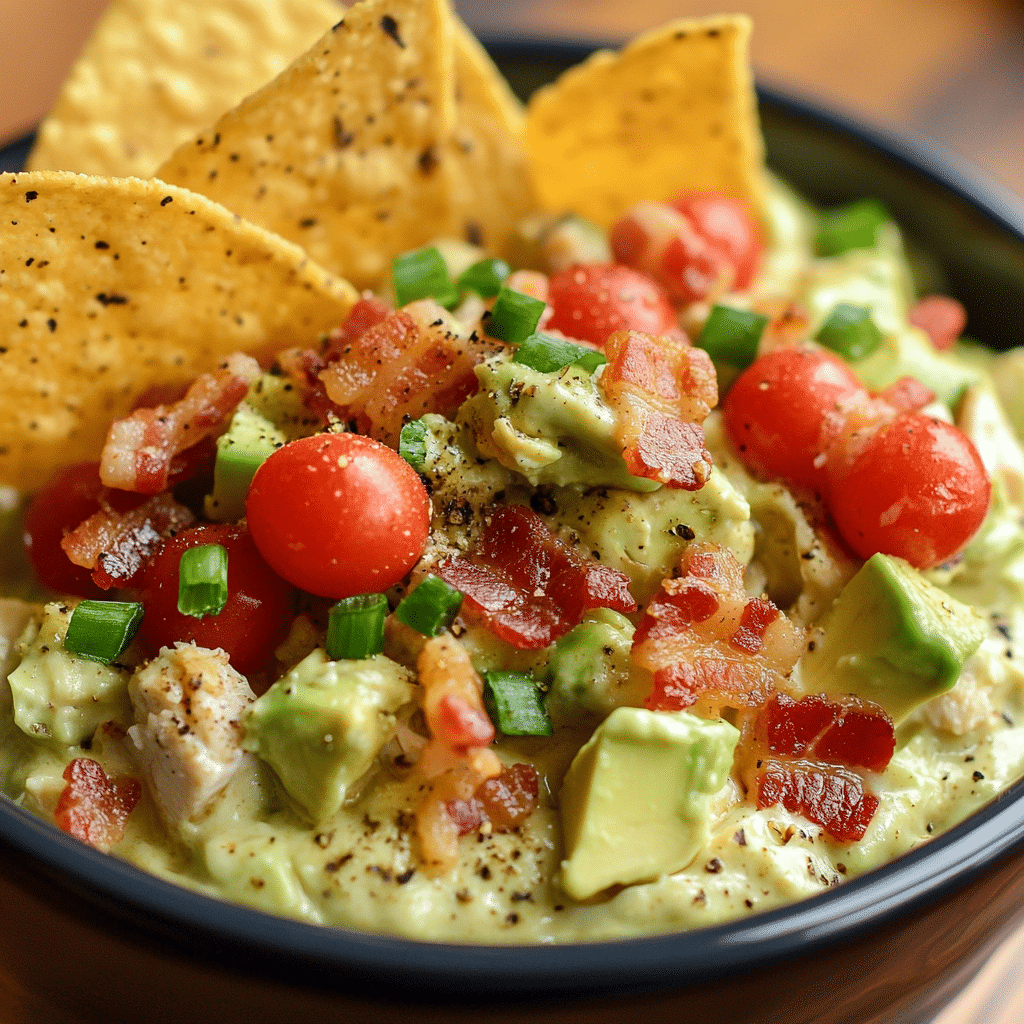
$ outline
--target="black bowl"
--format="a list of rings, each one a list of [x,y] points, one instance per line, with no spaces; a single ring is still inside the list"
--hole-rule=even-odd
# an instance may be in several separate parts
[[[70,838],[6,800],[0,800],[0,1018],[4,1022],[148,1021],[152,1022],[341,1020],[384,1022],[529,1021],[533,1023],[700,1019],[704,1024],[908,1024],[929,1021],[965,986],[1000,940],[1024,920],[1024,787],[1023,780],[949,833],[869,874],[812,899],[734,923],[675,935],[572,946],[498,947],[433,944],[324,928],[273,917],[177,888]],[[810,197],[824,203],[868,195],[882,198],[909,233],[936,257],[951,292],[967,304],[972,332],[997,348],[1014,344],[1024,313],[1024,211],[1008,196],[932,148],[881,132],[765,89],[760,104],[771,165]],[[519,44],[493,47],[499,63],[522,93],[584,56],[586,49]],[[15,169],[25,157],[23,148],[0,156],[0,168]]]

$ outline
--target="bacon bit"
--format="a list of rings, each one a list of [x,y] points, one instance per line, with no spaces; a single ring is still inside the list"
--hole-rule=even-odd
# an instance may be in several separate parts
[[[199,376],[189,388],[184,398],[172,404],[136,410],[127,417],[115,421],[109,429],[101,457],[100,478],[106,486],[146,494],[157,494],[167,489],[172,462],[177,455],[218,431],[222,424],[248,392],[249,385],[259,374],[259,364],[251,357],[236,353],[228,358],[220,369]]]
[[[95,583],[104,590],[128,584],[164,538],[191,524],[195,517],[188,508],[174,500],[170,493],[159,494],[123,511],[123,497],[109,492],[100,492],[100,509],[62,539],[61,547],[73,563],[91,570]]]
[[[655,686],[645,703],[651,710],[678,710],[698,704],[712,713],[724,707],[758,708],[771,696],[779,679],[790,671],[804,648],[804,634],[770,602],[762,598],[748,599],[743,584],[743,567],[728,550],[712,543],[690,545],[681,561],[679,578],[663,581],[662,592],[650,603],[633,637],[632,661],[653,673]]]
[[[392,313],[340,349],[332,348],[332,359],[318,375],[330,400],[340,408],[342,419],[354,420],[360,431],[397,449],[403,424],[432,411],[452,418],[462,401],[478,387],[473,368],[489,350],[474,337],[463,338],[448,312],[432,300],[420,300]]]
[[[304,405],[326,425],[333,419],[344,420],[346,411],[331,400],[320,377],[327,364],[315,350],[294,348],[279,352],[276,362],[279,368],[299,391]]]
[[[549,296],[549,278],[542,272],[531,270],[518,270],[511,273],[504,283],[510,289],[547,303]]]
[[[789,765],[771,759],[766,766],[757,788],[757,807],[764,808],[780,803],[792,812],[801,814],[809,820],[819,825],[833,838],[841,842],[856,842],[862,838],[880,802],[873,794],[865,791],[863,780],[851,771],[836,767],[825,769],[812,765]]]
[[[523,506],[489,508],[480,544],[472,556],[446,559],[435,568],[438,575],[465,594],[463,609],[479,615],[493,633],[519,649],[539,649],[549,645],[577,625],[588,610],[605,606],[626,613],[637,609],[628,588],[629,580],[622,572],[584,558],[552,533],[538,514]]]
[[[518,763],[503,768],[500,774],[483,782],[477,790],[476,797],[486,818],[491,821],[497,831],[507,831],[523,823],[534,811],[538,803],[540,777],[533,765]]]
[[[943,295],[932,295],[921,298],[909,312],[908,321],[926,333],[935,349],[941,351],[950,349],[963,332],[967,321],[967,312],[963,305],[953,298]]]
[[[912,376],[903,376],[879,393],[878,397],[899,412],[908,412],[915,411],[936,400],[936,395],[934,391]]]
[[[758,355],[762,355],[775,349],[794,346],[806,339],[809,333],[810,317],[803,305],[794,301],[778,298],[769,298],[753,303],[752,312],[769,317],[769,322],[766,326],[758,347]]]
[[[656,337],[631,330],[612,333],[604,346],[608,362],[598,384],[616,415],[615,433],[631,473],[677,488],[697,490],[706,482],[713,464],[700,426],[718,399],[715,371],[707,352],[691,346],[686,338]]]
[[[353,306],[343,324],[329,333],[323,357],[326,363],[343,356],[346,350],[369,330],[384,321],[393,311],[391,307],[371,291],[366,291]]]
[[[494,730],[483,704],[483,681],[474,669],[467,653],[449,633],[427,640],[416,661],[423,693],[423,709],[431,739],[424,745],[416,769],[429,783],[429,790],[416,810],[416,831],[424,861],[430,867],[445,871],[457,862],[460,830],[474,819],[473,797],[482,782],[501,773],[502,765],[488,746],[494,737]]]
[[[76,838],[99,849],[106,850],[123,839],[128,817],[142,796],[142,784],[131,776],[108,777],[100,764],[90,758],[76,758],[68,764],[62,775],[67,784],[58,799],[55,812],[55,821],[59,828]]]

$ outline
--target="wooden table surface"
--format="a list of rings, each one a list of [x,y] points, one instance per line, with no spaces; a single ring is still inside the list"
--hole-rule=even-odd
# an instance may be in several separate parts
[[[1024,2],[1009,0],[746,0],[734,7],[748,12],[756,23],[752,56],[760,80],[820,100],[891,129],[919,134],[963,157],[1024,200]],[[105,0],[0,0],[0,145],[20,136],[44,115],[67,68]],[[508,38],[555,37],[615,42],[676,16],[713,13],[727,8],[725,4],[676,0],[456,0],[465,19],[481,35]],[[1024,1019],[1023,933],[1006,942],[983,973],[936,1024],[1015,1024]]]

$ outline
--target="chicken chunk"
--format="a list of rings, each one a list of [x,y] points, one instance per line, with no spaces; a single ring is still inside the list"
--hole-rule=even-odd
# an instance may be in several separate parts
[[[128,684],[137,723],[128,730],[133,750],[164,823],[173,829],[200,818],[236,773],[242,760],[240,714],[256,698],[246,679],[229,665],[227,654],[221,650],[211,650],[179,642],[172,648],[163,648],[157,657],[136,672]]]

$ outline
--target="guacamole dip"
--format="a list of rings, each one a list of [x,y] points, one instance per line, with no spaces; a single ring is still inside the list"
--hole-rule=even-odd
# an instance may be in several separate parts
[[[554,219],[524,226],[531,265],[510,275],[481,251],[442,241],[429,251],[446,279],[464,281],[450,312],[429,298],[367,296],[322,348],[281,353],[269,372],[237,361],[221,372],[243,383],[223,408],[205,473],[171,475],[155,499],[106,485],[111,439],[100,463],[49,485],[30,503],[5,491],[4,529],[28,535],[30,567],[8,554],[9,596],[0,603],[0,782],[8,797],[97,847],[194,890],[316,923],[444,941],[535,943],[591,940],[701,927],[811,896],[893,859],[957,823],[1024,773],[1024,675],[1015,637],[1024,624],[1024,452],[993,380],[1018,372],[1020,354],[994,355],[942,333],[923,313],[898,227],[881,212],[868,237],[824,244],[842,211],[814,211],[779,182],[770,182],[753,269],[726,262],[704,296],[684,298],[649,276],[627,280],[612,259],[618,229]],[[965,450],[963,494],[919,508],[922,478],[871,522],[881,541],[849,516],[860,500],[846,485],[894,425],[909,422],[904,451],[923,433]],[[810,361],[834,389],[809,441],[760,441],[789,416],[742,397],[780,387],[768,358]],[[440,385],[365,369],[386,349],[400,363],[409,336],[443,354]],[[668,321],[642,332],[614,320],[637,304]],[[643,209],[628,216],[653,239],[661,222]],[[327,464],[327,489],[307,481]]]

